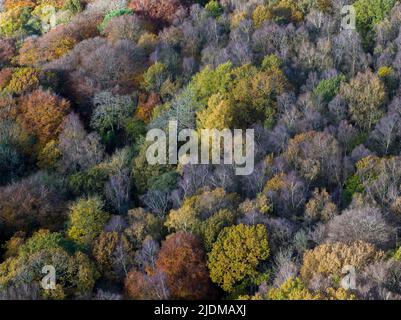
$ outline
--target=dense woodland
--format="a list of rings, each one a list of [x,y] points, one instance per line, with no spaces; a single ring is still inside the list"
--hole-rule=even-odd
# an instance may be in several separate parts
[[[262,300],[305,299],[401,299],[401,81],[401,4],[395,0],[223,0],[219,1],[139,0],[2,0],[0,19],[0,299],[249,299]],[[165,129],[171,119],[177,121],[180,129],[254,128],[256,143],[254,172],[247,176],[236,176],[232,165],[148,165],[146,133],[151,128]],[[55,266],[57,288],[44,290],[41,284],[43,265]],[[342,6],[352,4],[356,12],[356,29],[341,28]],[[344,266],[355,267],[355,287],[346,290],[341,284]]]

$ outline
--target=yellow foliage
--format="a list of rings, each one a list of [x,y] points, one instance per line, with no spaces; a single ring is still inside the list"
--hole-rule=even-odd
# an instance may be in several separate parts
[[[272,14],[270,10],[267,6],[263,5],[258,5],[253,12],[252,17],[253,24],[255,28],[258,28],[262,26],[265,21],[272,19]]]
[[[17,68],[13,73],[11,78],[8,84],[4,90],[11,94],[22,94],[35,89],[39,87],[39,80],[40,72],[38,69],[27,67]]]
[[[197,113],[198,128],[203,129],[214,129],[221,130],[226,129],[231,127],[234,117],[232,107],[228,100],[222,100],[222,96],[218,94],[211,96],[208,103],[208,107],[204,109]]]
[[[324,276],[331,276],[335,278],[340,278],[343,267],[348,265],[353,266],[356,270],[360,270],[367,265],[373,262],[376,262],[384,257],[384,252],[378,250],[371,244],[362,241],[358,241],[349,245],[342,243],[322,244],[311,250],[305,252],[303,259],[303,264],[300,271],[302,279],[309,281],[315,274],[321,274]]]

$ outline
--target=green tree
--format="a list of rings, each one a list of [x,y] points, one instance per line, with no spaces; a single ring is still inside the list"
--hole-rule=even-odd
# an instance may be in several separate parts
[[[147,71],[144,74],[144,85],[145,89],[149,92],[154,92],[159,93],[164,82],[168,79],[169,75],[166,65],[160,62],[156,62],[156,63],[149,67]]]
[[[30,255],[34,254],[43,250],[50,250],[56,248],[62,247],[63,248],[67,248],[68,243],[63,237],[61,233],[55,232],[51,232],[45,229],[41,229],[33,234],[32,237],[27,240],[21,247],[19,251],[20,255]]]
[[[103,202],[97,197],[90,197],[86,199],[84,197],[73,204],[70,210],[70,220],[69,227],[67,231],[68,236],[77,243],[85,246],[90,245],[95,238],[100,234],[110,215],[103,210]]]
[[[320,96],[322,100],[326,103],[330,102],[335,96],[338,92],[340,88],[340,84],[345,81],[345,76],[341,74],[339,75],[328,79],[322,80],[320,81],[313,91],[315,95]]]
[[[209,252],[212,248],[212,247],[218,236],[223,229],[232,225],[235,223],[236,215],[232,211],[225,209],[221,209],[203,222],[201,225],[201,233],[206,251]]]
[[[353,4],[356,11],[356,26],[358,31],[362,36],[364,44],[366,48],[371,48],[374,44],[374,38],[375,34],[374,30],[374,26],[384,19],[390,12],[392,8],[396,2],[396,0],[358,0]]]
[[[224,10],[216,0],[210,0],[205,6],[206,11],[212,16],[212,17],[217,18],[224,12]]]

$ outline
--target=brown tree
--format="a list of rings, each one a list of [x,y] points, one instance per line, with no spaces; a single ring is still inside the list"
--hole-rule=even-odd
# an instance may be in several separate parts
[[[212,298],[212,290],[209,275],[206,266],[205,256],[199,240],[190,233],[178,232],[169,236],[163,243],[156,264],[156,268],[166,274],[168,286],[172,299],[199,299]]]
[[[67,115],[70,109],[70,103],[66,100],[52,93],[38,89],[30,94],[21,98],[20,103],[20,112],[19,119],[23,127],[29,132],[37,136],[39,142],[43,145],[56,137],[60,130],[60,127],[64,117]]]
[[[163,24],[172,22],[177,12],[178,11],[190,5],[192,1],[188,0],[132,0],[129,4],[129,8],[133,9],[136,13],[140,14],[153,21],[158,22]]]

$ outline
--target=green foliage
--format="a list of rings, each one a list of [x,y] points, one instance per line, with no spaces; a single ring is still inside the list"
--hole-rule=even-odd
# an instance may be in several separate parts
[[[364,44],[366,48],[372,48],[375,34],[374,30],[374,26],[376,25],[386,17],[387,17],[397,0],[358,0],[353,3],[356,11],[356,26],[358,31],[362,36]]]
[[[58,232],[51,232],[45,229],[41,229],[36,232],[20,247],[19,252],[20,256],[29,256],[34,254],[43,250],[50,250],[54,249],[61,248],[68,252],[75,252],[75,244],[68,240],[64,238],[62,234]]]
[[[108,178],[108,173],[106,169],[101,166],[95,166],[85,171],[78,172],[68,177],[68,183],[69,187],[74,194],[78,195],[82,194],[91,195],[100,194],[104,191],[104,186]]]
[[[272,69],[273,68],[279,68],[282,66],[282,62],[280,58],[273,54],[265,56],[262,62],[261,68],[263,71],[267,71]]]
[[[179,175],[176,171],[172,171],[164,173],[157,177],[153,177],[149,180],[150,190],[170,191],[172,190],[176,187]]]
[[[204,191],[200,190],[196,195],[186,198],[180,208],[170,211],[165,224],[170,230],[183,231],[199,234],[202,222],[208,218],[212,217],[217,212],[221,209],[233,210],[239,204],[239,198],[237,194],[233,193],[226,193],[224,189],[220,188],[217,188],[211,191]],[[218,217],[214,221],[224,218],[225,213]]]
[[[128,14],[132,14],[135,12],[131,9],[116,9],[118,10],[113,10],[107,13],[104,18],[102,22],[98,27],[99,31],[102,32],[103,32],[108,23],[112,18]]]
[[[216,0],[210,0],[205,6],[206,11],[212,16],[212,17],[217,18],[224,12],[224,10]]]
[[[91,294],[99,275],[93,263],[86,255],[81,252],[72,250],[66,251],[64,248],[70,244],[62,237],[60,233],[52,233],[47,230],[41,230],[36,233],[21,246],[18,255],[10,257],[0,265],[0,293],[2,289],[18,290],[25,285],[29,288],[39,288],[39,294],[42,299],[55,299],[88,298]],[[56,288],[53,290],[44,290],[40,284],[43,278],[42,268],[47,265],[54,266],[56,273]],[[34,297],[34,292],[30,293]]]
[[[81,12],[83,8],[83,6],[81,2],[81,0],[66,0],[63,5],[63,9],[66,10],[70,11],[75,14],[76,13]]]
[[[140,145],[139,154],[133,159],[132,170],[132,175],[134,179],[135,185],[140,193],[144,193],[152,184],[155,178],[160,176],[164,173],[171,171],[172,167],[169,165],[150,165],[147,160],[146,155],[147,149],[150,143],[144,143]]]
[[[166,65],[160,62],[156,62],[156,63],[149,67],[147,71],[144,74],[144,88],[149,92],[154,92],[159,93],[163,84],[167,79],[169,75]]]
[[[258,273],[256,269],[261,261],[266,260],[269,256],[269,249],[267,237],[266,227],[262,225],[250,226],[241,224],[236,226],[226,228],[221,232],[213,246],[212,250],[208,256],[208,266],[210,270],[210,276],[212,281],[216,283],[226,291],[229,292],[233,290],[235,285],[248,277],[254,276]]]
[[[0,13],[0,35],[8,37],[17,36],[21,36],[26,35],[35,31],[28,24],[28,23],[32,9],[28,7],[17,7]]]
[[[224,94],[228,91],[232,84],[231,74],[232,68],[232,64],[229,62],[220,65],[214,70],[209,67],[204,68],[201,72],[197,73],[193,78],[190,85],[195,94],[195,98],[202,103],[202,105],[206,106],[209,98],[213,95],[219,93]]]
[[[146,126],[144,122],[140,120],[133,117],[130,117],[124,120],[124,130],[126,134],[129,141],[133,143],[137,142],[139,140],[145,136],[146,132]]]
[[[401,247],[399,247],[394,254],[393,258],[397,261],[401,261]]]
[[[226,227],[228,227],[234,224],[236,219],[236,215],[230,211],[226,209],[222,209],[217,212],[203,222],[202,223],[200,228],[200,232],[202,236],[205,248],[207,252],[210,252],[214,243],[218,237],[221,231]]]
[[[323,80],[321,80],[314,90],[314,94],[320,96],[325,103],[327,103],[331,101],[336,95],[339,91],[341,83],[345,81],[346,79],[344,75],[341,74],[337,76],[329,79]]]
[[[344,200],[347,205],[351,202],[352,198],[355,193],[361,193],[364,191],[364,187],[358,175],[357,174],[353,174],[347,178],[344,190]]]
[[[97,197],[90,197],[86,199],[83,198],[74,203],[71,207],[70,212],[70,220],[67,235],[79,245],[87,246],[91,244],[94,239],[99,235],[108,219],[109,219],[109,214],[103,211],[103,202]]]
[[[99,131],[102,137],[106,136],[109,132],[114,134],[123,128],[126,119],[133,114],[135,108],[133,98],[127,95],[123,96],[115,95],[110,92],[101,92],[95,95],[94,100],[95,109],[91,118],[91,126],[95,129]]]

